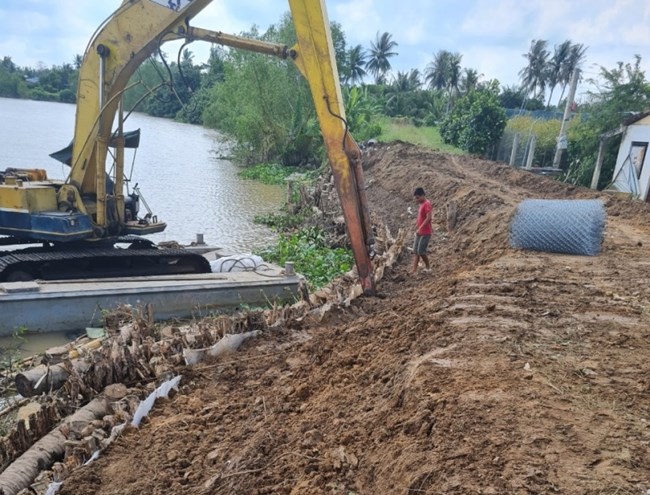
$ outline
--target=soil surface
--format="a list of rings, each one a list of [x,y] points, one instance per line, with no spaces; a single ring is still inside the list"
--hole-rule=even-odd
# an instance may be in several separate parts
[[[324,321],[269,333],[222,360],[186,370],[181,394],[156,406],[151,418],[140,430],[127,432],[95,463],[76,472],[63,486],[61,494],[434,494],[647,494],[650,486],[650,209],[644,204],[565,185],[555,181],[475,158],[445,155],[400,143],[372,149],[364,160],[371,209],[394,229],[414,227],[412,189],[422,184],[434,204],[436,229],[430,248],[433,273],[408,276],[408,255],[381,282],[381,298],[358,299],[351,308]],[[508,226],[514,208],[524,198],[587,198],[602,197],[609,212],[604,247],[599,257],[582,257],[511,250],[508,246]],[[455,229],[447,229],[448,204],[458,205]]]

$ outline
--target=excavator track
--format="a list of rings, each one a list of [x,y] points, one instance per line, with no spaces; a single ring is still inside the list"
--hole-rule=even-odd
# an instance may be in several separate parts
[[[40,279],[45,280],[54,280],[162,275],[207,273],[211,271],[209,262],[202,256],[182,249],[164,248],[138,248],[95,247],[64,250],[30,250],[30,252],[11,252],[0,256],[0,282]]]

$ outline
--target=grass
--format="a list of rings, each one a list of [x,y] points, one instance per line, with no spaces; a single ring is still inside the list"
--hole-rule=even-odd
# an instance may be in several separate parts
[[[378,138],[379,142],[391,142],[397,140],[407,142],[439,151],[455,154],[466,154],[463,150],[447,144],[443,143],[438,128],[434,127],[417,127],[414,125],[401,122],[397,122],[387,117],[381,117],[382,132]]]

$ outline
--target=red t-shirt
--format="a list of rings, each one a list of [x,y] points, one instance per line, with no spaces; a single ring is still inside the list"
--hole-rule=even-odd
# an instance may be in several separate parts
[[[432,206],[429,200],[425,200],[419,207],[417,219],[417,225],[421,225],[418,235],[432,235],[432,225],[431,220],[423,225],[423,223],[428,213],[432,211]]]

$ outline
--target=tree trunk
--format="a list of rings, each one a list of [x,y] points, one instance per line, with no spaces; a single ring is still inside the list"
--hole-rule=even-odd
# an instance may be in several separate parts
[[[66,438],[59,427],[35,443],[32,447],[0,474],[0,495],[15,495],[22,490],[28,488],[42,470],[49,468],[55,462],[62,459],[64,455]],[[97,398],[74,414],[65,419],[61,426],[80,431],[95,419],[101,418],[109,413],[109,401],[105,398]]]
[[[15,380],[17,391],[24,397],[30,397],[61,388],[64,385],[70,374],[69,370],[66,364],[62,363],[52,366],[40,365],[36,367],[17,374]],[[77,373],[82,374],[90,368],[90,364],[84,360],[72,360],[70,363]]]
[[[562,87],[562,91],[559,99],[559,102],[561,102],[567,86],[566,82]]]
[[[550,109],[551,100],[552,98],[555,86],[552,86],[550,89],[550,93],[547,104],[547,110]]]

